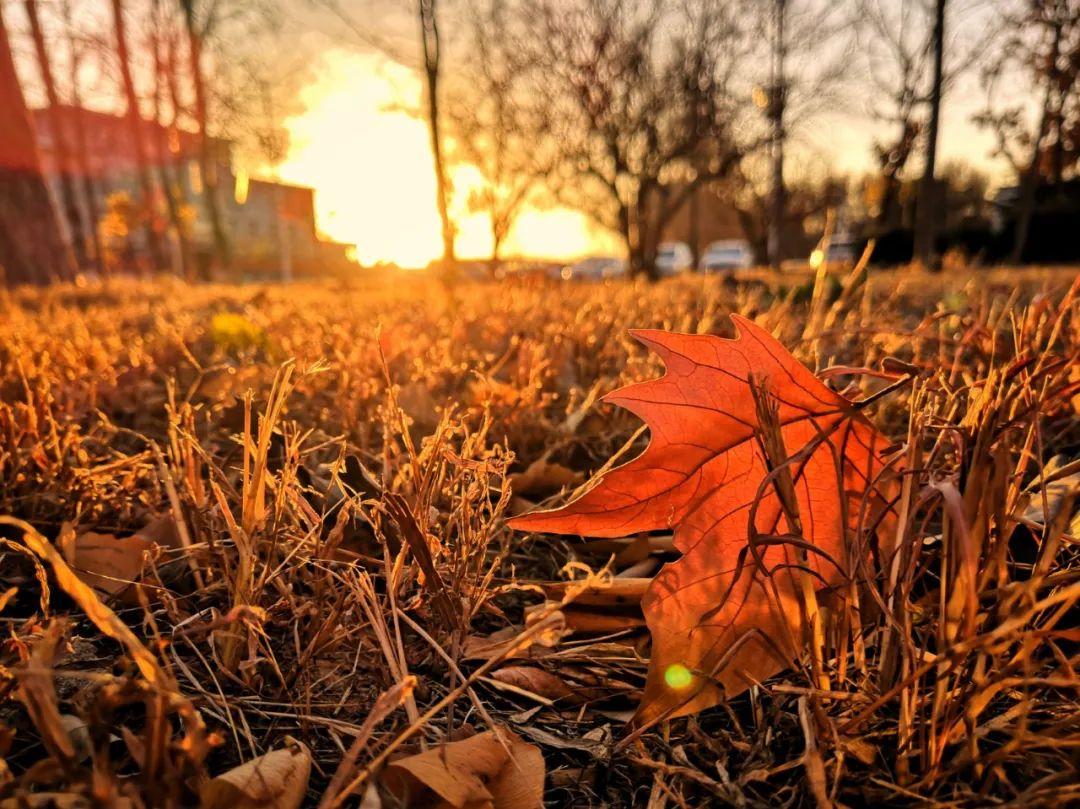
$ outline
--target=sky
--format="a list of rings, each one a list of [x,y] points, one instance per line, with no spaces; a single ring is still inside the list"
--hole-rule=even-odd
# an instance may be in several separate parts
[[[315,188],[317,226],[328,238],[356,244],[361,263],[393,262],[409,267],[422,266],[441,254],[440,226],[435,201],[435,183],[428,128],[423,118],[408,111],[422,108],[422,86],[417,74],[393,60],[395,50],[414,50],[416,34],[410,8],[399,0],[340,0],[348,16],[359,23],[352,28],[325,10],[334,0],[297,0],[291,4],[284,35],[276,46],[282,51],[261,54],[269,69],[287,72],[299,83],[299,99],[283,122],[290,136],[286,159],[272,170],[252,164],[256,172]],[[874,168],[873,140],[894,135],[888,127],[873,123],[861,59],[842,53],[851,88],[839,108],[825,110],[797,132],[788,152],[787,176],[792,180],[802,173],[859,175]],[[558,207],[527,207],[516,222],[502,253],[567,260],[587,254],[617,254],[621,251],[616,237],[599,229],[581,213]],[[1010,181],[1004,166],[991,158],[993,137],[970,122],[984,99],[974,70],[951,88],[943,108],[939,166],[960,159],[985,171],[999,184]],[[467,211],[464,201],[479,179],[477,170],[464,166],[453,169],[457,254],[463,258],[487,258],[492,243],[484,215]],[[108,30],[107,4],[102,0],[81,4],[86,29]],[[952,0],[984,11],[965,15],[967,29],[989,25],[987,0]],[[115,78],[104,74],[86,91],[92,106],[98,93],[115,94]],[[361,27],[383,38],[378,49],[365,42]],[[34,69],[26,69],[30,100],[40,102],[32,89]],[[459,17],[446,26],[451,32],[467,29]],[[909,0],[875,0],[886,5]],[[464,4],[449,4],[446,8],[463,9]],[[1022,99],[1024,89],[1013,88]]]
[[[277,172],[284,181],[315,187],[318,226],[330,238],[357,244],[357,257],[364,265],[389,260],[404,266],[423,266],[441,254],[440,226],[435,201],[435,183],[427,123],[407,110],[418,108],[423,88],[416,74],[378,55],[333,46],[321,53],[309,83],[301,90],[301,110],[284,122],[290,136],[290,152]],[[827,169],[839,174],[860,174],[873,168],[872,140],[888,130],[871,123],[857,99],[847,112],[822,115],[799,133],[788,172]],[[525,255],[567,260],[590,253],[618,253],[618,241],[579,213],[563,208],[528,207],[516,222],[503,251],[504,255]],[[939,154],[942,164],[959,159],[981,167],[1001,181],[1007,181],[1001,166],[991,159],[993,138],[969,121],[983,101],[974,79],[958,84],[944,110]],[[486,258],[492,242],[484,214],[468,212],[462,203],[470,186],[478,182],[478,173],[467,166],[455,169],[452,178],[458,203],[452,213],[458,226],[457,251],[461,258]]]
[[[422,88],[418,75],[383,55],[415,48],[413,22],[407,9],[388,0],[342,0],[347,13],[384,37],[381,50],[368,47],[332,20],[319,22],[305,14],[305,48],[320,54],[301,93],[300,110],[285,122],[292,141],[288,157],[279,170],[284,180],[315,187],[319,227],[333,239],[355,243],[361,262],[393,261],[406,266],[422,266],[442,253],[429,135],[424,119],[406,111],[421,108]],[[824,110],[796,132],[788,149],[787,175],[791,180],[807,174],[858,175],[875,169],[874,141],[895,139],[894,127],[874,122],[861,55],[839,53],[850,89],[837,108]],[[618,240],[575,211],[558,208],[526,208],[511,232],[503,254],[568,259],[587,254],[619,254]],[[939,167],[960,160],[989,173],[993,185],[1011,182],[1007,167],[993,157],[993,135],[973,125],[971,117],[985,105],[976,69],[969,71],[951,86],[944,104],[939,147]],[[458,256],[465,258],[487,258],[491,242],[484,215],[463,210],[469,188],[479,180],[476,172],[466,167],[453,171]],[[993,24],[993,6],[986,0],[953,0],[951,8],[964,10],[950,38],[950,52],[962,53]],[[893,4],[911,0],[875,0],[891,12]],[[464,20],[453,19],[447,29],[465,30]],[[919,171],[917,159],[910,168]]]
[[[423,266],[441,254],[440,224],[435,202],[435,180],[427,123],[408,111],[418,108],[423,88],[416,74],[380,56],[332,48],[320,57],[313,81],[301,91],[302,111],[284,121],[290,137],[290,153],[278,172],[284,181],[315,187],[318,227],[331,238],[357,244],[357,258],[365,265],[387,260],[409,267]],[[617,252],[616,238],[594,227],[582,214],[563,208],[539,209],[529,206],[520,214],[502,250],[503,254],[569,259],[591,252]],[[460,258],[485,258],[490,255],[491,236],[483,213],[470,213],[464,204],[469,188],[479,185],[479,174],[469,166],[455,168],[452,175],[456,202],[452,214],[458,228],[456,248]]]

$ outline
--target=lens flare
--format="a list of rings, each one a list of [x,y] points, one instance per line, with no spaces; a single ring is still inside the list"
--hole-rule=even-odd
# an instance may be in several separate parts
[[[694,677],[692,673],[687,667],[682,664],[676,663],[667,667],[664,674],[665,683],[671,688],[677,690],[681,690],[690,686],[693,682]]]

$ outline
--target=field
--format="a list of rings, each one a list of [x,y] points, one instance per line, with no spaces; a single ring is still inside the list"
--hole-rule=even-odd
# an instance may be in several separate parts
[[[173,280],[112,282],[3,293],[0,313],[0,806],[289,806],[289,789],[307,805],[396,806],[389,762],[502,726],[514,732],[512,750],[540,750],[548,806],[1053,806],[1080,799],[1080,562],[1074,513],[1080,476],[1080,303],[1074,271],[1048,269],[927,274],[901,271],[818,279],[685,277],[656,284],[446,283],[418,278],[281,286],[188,286]],[[873,397],[865,409],[901,469],[895,503],[896,561],[875,557],[849,585],[857,601],[821,607],[819,652],[710,710],[632,730],[627,726],[643,688],[650,649],[639,601],[653,574],[676,556],[670,531],[600,540],[510,530],[506,518],[564,502],[614,457],[632,459],[649,441],[639,418],[599,397],[663,373],[659,359],[627,334],[632,327],[731,336],[730,312],[752,319],[849,399]],[[221,797],[220,774],[276,749],[306,762],[262,802]],[[494,808],[517,806],[488,782]],[[514,779],[542,765],[523,753]]]

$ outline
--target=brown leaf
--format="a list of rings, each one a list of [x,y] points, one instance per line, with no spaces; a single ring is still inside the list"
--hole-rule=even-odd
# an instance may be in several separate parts
[[[804,588],[823,589],[842,583],[848,574],[847,534],[889,502],[889,484],[878,483],[885,441],[849,401],[829,389],[766,332],[748,320],[733,315],[738,335],[733,339],[638,330],[633,335],[660,355],[668,369],[663,377],[616,391],[604,398],[629,409],[648,423],[652,439],[644,454],[604,475],[597,485],[561,509],[516,518],[509,523],[517,529],[614,538],[673,528],[682,559],[666,565],[651,582],[641,604],[652,636],[652,651],[645,693],[636,719],[640,724],[702,710],[787,666],[798,655],[805,628],[802,620]],[[782,443],[787,458],[778,468],[766,451],[759,391],[775,403],[776,442]],[[773,468],[789,474],[790,490],[779,485],[782,475],[769,475]],[[788,524],[793,509],[801,525]]]
[[[1077,467],[1077,462],[1068,463],[1063,456],[1054,456],[1048,463],[1039,478],[1030,485],[1024,499],[1026,506],[1019,515],[1022,521],[1035,525],[1044,526],[1052,523],[1063,508],[1071,507],[1075,499],[1080,493],[1080,471],[1075,471],[1070,474],[1069,470]]]
[[[166,549],[178,549],[183,547],[183,542],[180,535],[174,515],[170,513],[164,513],[153,518],[141,529],[136,533],[140,537]]]
[[[559,677],[543,669],[530,666],[519,666],[514,665],[502,667],[490,675],[492,679],[539,696],[551,701],[561,700],[567,703],[580,702],[580,698],[570,686]]]
[[[456,809],[536,809],[542,806],[545,766],[539,748],[526,742],[507,729],[500,729],[497,736],[495,731],[489,731],[393,762],[388,766],[382,780],[388,790],[406,807],[452,807]]]
[[[212,779],[204,788],[202,794],[202,809],[295,809],[301,805],[306,794],[311,768],[311,755],[303,744],[291,739],[289,746],[265,754]]]
[[[513,493],[520,496],[541,495],[548,495],[556,492],[565,487],[577,486],[582,480],[582,473],[570,469],[560,464],[550,462],[544,458],[540,458],[529,465],[524,471],[510,475],[509,479]]]
[[[135,584],[140,579],[146,560],[145,554],[154,547],[154,542],[138,534],[118,539],[115,535],[87,532],[77,536],[72,544],[69,562],[81,580],[106,597],[117,596]]]
[[[30,551],[50,565],[60,587],[71,597],[98,629],[103,634],[121,643],[132,658],[142,674],[151,684],[163,688],[172,688],[175,684],[171,676],[132,631],[101,599],[99,595],[76,575],[53,544],[26,522],[12,517],[0,517],[0,525],[9,525],[22,532],[22,541]]]
[[[556,646],[565,634],[565,621],[559,620],[561,614],[546,610],[542,604],[539,612],[552,624],[551,629],[532,636],[523,644],[520,637],[526,630],[519,626],[504,627],[488,636],[470,636],[466,638],[463,648],[464,659],[479,660],[487,660],[499,657],[511,658],[537,656],[543,656]]]

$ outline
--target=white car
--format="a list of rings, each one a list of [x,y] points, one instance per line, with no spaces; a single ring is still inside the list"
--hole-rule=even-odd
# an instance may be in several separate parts
[[[624,261],[616,257],[608,256],[593,256],[581,260],[573,264],[561,268],[560,277],[564,280],[602,280],[617,277],[623,275],[626,269]]]
[[[685,271],[691,268],[693,264],[693,255],[688,245],[684,242],[665,242],[660,245],[656,259],[656,268],[661,275],[674,275]]]
[[[712,272],[748,268],[754,266],[754,255],[751,246],[744,240],[722,240],[711,243],[703,254],[700,263],[701,272]]]
[[[809,262],[811,268],[816,269],[823,264],[828,268],[851,265],[855,263],[859,257],[859,246],[854,236],[846,232],[840,232],[828,237],[824,235],[810,255]]]

